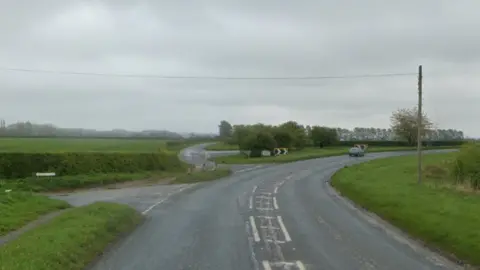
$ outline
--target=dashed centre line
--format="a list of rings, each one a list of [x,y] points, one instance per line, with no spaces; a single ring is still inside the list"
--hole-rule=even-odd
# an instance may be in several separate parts
[[[273,204],[275,209],[278,210],[279,209],[276,197],[273,197]]]

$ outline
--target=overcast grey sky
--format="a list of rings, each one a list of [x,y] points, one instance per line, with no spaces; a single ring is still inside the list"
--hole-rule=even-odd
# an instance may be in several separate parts
[[[478,120],[480,113],[480,16],[480,0],[414,0],[391,1],[355,0],[293,1],[280,0],[246,1],[149,1],[117,0],[106,1],[24,0],[11,1],[3,0],[0,5],[0,68],[20,68],[65,71],[138,74],[245,77],[322,76],[416,72],[419,64],[425,65],[425,110],[439,127],[461,129],[468,135],[480,136]],[[417,95],[415,76],[355,79],[257,81],[253,80],[200,80],[108,77],[0,71],[0,117],[9,122],[28,120],[39,123],[51,123],[64,127],[148,129],[206,132],[217,131],[218,122],[224,119],[234,124],[261,122],[275,124],[289,120],[295,120],[304,124],[346,127],[388,127],[390,113],[397,108],[415,106]]]

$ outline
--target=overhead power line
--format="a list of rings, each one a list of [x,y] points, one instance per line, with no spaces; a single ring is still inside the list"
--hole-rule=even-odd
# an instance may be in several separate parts
[[[68,75],[100,76],[107,77],[143,78],[172,79],[205,80],[311,80],[334,79],[347,79],[364,78],[387,77],[412,76],[416,76],[418,73],[388,73],[372,74],[350,75],[324,76],[315,76],[293,77],[238,77],[204,76],[183,76],[177,75],[173,76],[167,75],[143,74],[126,74],[104,73],[76,72],[31,69],[9,68],[0,68],[0,71],[13,72],[43,73],[49,74]]]

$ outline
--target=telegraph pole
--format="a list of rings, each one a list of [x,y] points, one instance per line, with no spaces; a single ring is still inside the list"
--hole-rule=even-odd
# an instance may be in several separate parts
[[[417,127],[417,144],[418,166],[418,183],[422,183],[422,129],[422,104],[422,84],[423,78],[422,69],[422,65],[420,65],[418,69],[418,106]]]

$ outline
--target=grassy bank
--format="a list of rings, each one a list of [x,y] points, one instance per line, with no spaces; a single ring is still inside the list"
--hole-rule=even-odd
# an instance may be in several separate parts
[[[44,270],[62,270],[66,269],[75,270],[83,269],[113,241],[120,235],[131,231],[142,219],[141,215],[130,207],[111,203],[100,202],[66,211],[49,222],[27,232],[16,239],[0,247],[0,270],[25,270],[29,269]]]
[[[207,150],[212,151],[218,151],[235,150],[239,150],[238,145],[234,145],[228,144],[224,142],[217,142],[217,143],[210,145],[204,148]]]
[[[252,158],[245,157],[245,155],[240,154],[238,155],[226,156],[214,158],[217,163],[234,164],[250,164],[273,163],[284,163],[318,158],[325,157],[343,155],[347,155],[349,147],[327,147],[322,149],[318,148],[307,148],[303,150],[290,152],[286,155],[274,156],[270,157]],[[379,152],[398,151],[402,151],[415,150],[415,147],[378,147],[369,147],[366,153]],[[424,148],[425,150],[434,149],[439,149],[456,148],[454,147],[431,147],[429,148]]]
[[[68,208],[69,206],[66,202],[52,199],[39,195],[23,192],[13,192],[5,193],[4,190],[0,190],[0,236],[8,233],[9,232],[20,228],[32,221],[36,220],[41,216],[50,212],[57,210]]]
[[[416,184],[417,178],[416,158],[412,156],[397,157],[372,161],[343,169],[336,173],[332,179],[332,184],[340,193],[415,237],[422,240],[430,246],[443,251],[447,254],[453,254],[458,258],[474,265],[480,265],[480,231],[478,227],[480,223],[480,194],[464,186],[452,185],[455,181],[447,178],[452,177],[447,168],[458,153],[424,155],[424,184]]]

